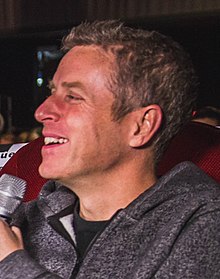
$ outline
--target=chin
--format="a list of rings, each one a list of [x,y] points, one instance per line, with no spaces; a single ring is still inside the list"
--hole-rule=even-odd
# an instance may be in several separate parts
[[[48,179],[57,179],[57,173],[59,173],[55,170],[52,170],[54,169],[47,167],[49,166],[44,167],[43,165],[40,165],[39,169],[39,173],[43,178]]]

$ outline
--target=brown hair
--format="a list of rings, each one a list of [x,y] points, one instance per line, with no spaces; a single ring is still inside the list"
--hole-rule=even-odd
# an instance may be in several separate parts
[[[115,57],[115,64],[111,72],[111,77],[109,81],[109,87],[114,95],[115,99],[112,110],[114,120],[119,120],[128,113],[140,107],[146,106],[150,104],[158,104],[161,108],[163,112],[163,122],[161,128],[155,136],[153,140],[155,151],[155,158],[157,162],[167,143],[178,131],[181,126],[191,118],[192,113],[197,95],[197,78],[189,56],[180,45],[168,37],[156,32],[130,28],[125,26],[120,22],[111,20],[105,21],[98,21],[91,23],[83,23],[72,29],[68,36],[63,39],[63,50],[67,51],[75,46],[80,45],[84,46],[93,45],[100,47],[104,51],[113,53]]]

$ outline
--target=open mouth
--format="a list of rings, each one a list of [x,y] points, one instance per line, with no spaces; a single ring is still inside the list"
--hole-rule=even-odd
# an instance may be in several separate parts
[[[44,144],[46,145],[59,144],[63,144],[68,142],[69,141],[65,138],[59,138],[49,137],[45,137],[44,140]]]

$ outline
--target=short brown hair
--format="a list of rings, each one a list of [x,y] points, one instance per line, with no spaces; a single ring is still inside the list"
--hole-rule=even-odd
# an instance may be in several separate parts
[[[179,128],[191,118],[194,105],[197,95],[197,77],[189,56],[178,43],[174,41],[169,37],[154,31],[149,31],[127,27],[118,21],[110,20],[105,21],[98,21],[91,23],[83,23],[78,26],[73,28],[69,34],[63,41],[63,48],[66,52],[75,46],[80,45],[86,46],[91,45],[98,46],[107,52],[110,51],[115,55],[115,66],[112,71],[109,83],[111,90],[115,97],[113,105],[113,114],[114,120],[119,120],[128,113],[138,108],[146,106],[150,104],[157,104],[161,107],[163,114],[163,122],[160,129],[153,139],[153,143],[155,150],[155,159],[158,160],[169,140],[178,132]]]

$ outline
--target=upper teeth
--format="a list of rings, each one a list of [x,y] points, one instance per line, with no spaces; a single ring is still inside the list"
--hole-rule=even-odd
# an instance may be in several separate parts
[[[45,137],[44,140],[45,145],[47,145],[53,143],[60,143],[58,144],[66,143],[68,140],[64,138],[58,138],[60,139],[51,137]]]

